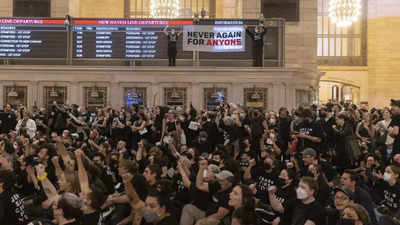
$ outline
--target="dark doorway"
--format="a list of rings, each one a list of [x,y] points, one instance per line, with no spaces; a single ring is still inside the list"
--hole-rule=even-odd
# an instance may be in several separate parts
[[[16,17],[50,17],[51,15],[50,0],[14,0],[13,9],[13,16]]]

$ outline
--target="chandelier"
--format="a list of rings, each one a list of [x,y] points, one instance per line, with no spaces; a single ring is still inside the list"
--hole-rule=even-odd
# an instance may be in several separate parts
[[[151,0],[150,5],[151,11],[150,13],[152,18],[177,18],[179,15],[179,0]]]
[[[347,27],[351,25],[352,23],[357,21],[360,15],[361,5],[361,0],[330,0],[329,7],[329,16],[332,22],[333,23],[334,23],[339,27]]]

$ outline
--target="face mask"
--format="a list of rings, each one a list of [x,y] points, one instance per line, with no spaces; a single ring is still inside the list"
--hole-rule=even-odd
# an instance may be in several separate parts
[[[276,180],[276,185],[279,187],[284,187],[282,186],[286,185],[286,180],[282,178],[279,177],[277,181]]]
[[[270,119],[269,122],[271,125],[275,125],[276,121],[275,119]]]
[[[308,196],[307,192],[302,187],[301,189],[300,187],[296,189],[297,198],[301,200],[303,200],[307,198]]]
[[[158,217],[158,216],[154,211],[146,209],[143,216],[147,224],[148,223],[155,223],[157,221]]]
[[[270,170],[271,169],[271,165],[267,163],[264,163],[264,169],[266,170]]]
[[[392,175],[388,173],[385,172],[383,176],[384,181],[389,182],[391,179]]]
[[[355,221],[351,219],[341,219],[341,221],[340,225],[354,225],[355,223]]]

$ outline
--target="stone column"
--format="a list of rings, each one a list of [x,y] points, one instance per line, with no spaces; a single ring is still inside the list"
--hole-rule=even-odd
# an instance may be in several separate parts
[[[277,111],[278,111],[280,107],[287,105],[287,99],[285,99],[286,89],[285,85],[281,82],[274,82],[272,87],[273,91],[273,106],[272,110]]]
[[[239,83],[235,83],[230,86],[233,88],[229,88],[228,86],[228,93],[233,95],[230,97],[230,101],[235,103],[239,105],[240,104],[244,104],[244,86]]]
[[[189,95],[188,98],[188,103],[190,107],[190,101],[192,101],[193,106],[197,109],[202,109],[204,104],[203,101],[204,98],[203,97],[204,94],[201,86],[200,83],[192,83],[192,98],[189,98]]]
[[[112,82],[109,84],[108,97],[108,101],[112,103],[113,104],[112,107],[115,108],[119,108],[124,104],[123,89],[124,88],[121,88],[120,84],[116,82]]]
[[[164,104],[163,97],[164,97],[163,88],[159,83],[152,83],[151,88],[152,94],[150,95],[148,95],[152,98],[150,99],[151,105],[162,105]]]
[[[78,82],[70,82],[67,86],[67,96],[66,103],[71,104],[75,103],[81,106],[83,106],[85,105],[83,101],[84,97],[84,93],[80,83]]]

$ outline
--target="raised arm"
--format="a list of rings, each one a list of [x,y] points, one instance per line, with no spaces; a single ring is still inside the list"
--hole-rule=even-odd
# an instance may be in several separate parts
[[[205,161],[204,159],[199,162],[199,170],[196,179],[196,185],[197,189],[201,190],[202,191],[209,192],[208,185],[208,183],[204,182],[203,173],[204,175],[204,169],[205,171],[208,167],[208,163],[206,159]]]
[[[275,193],[277,189],[276,186],[272,186],[268,189],[268,193],[271,206],[275,211],[280,213],[284,213],[284,208],[281,203],[276,197]]]
[[[168,30],[168,26],[169,28],[168,24],[163,30],[163,32],[167,37],[169,35]]]
[[[91,193],[90,192],[90,190],[88,176],[87,172],[83,164],[83,162],[82,158],[84,153],[83,152],[81,149],[78,149],[74,152],[77,160],[78,171],[78,175],[80,186],[82,193],[87,194]]]
[[[57,199],[58,195],[57,191],[53,184],[51,183],[47,177],[47,173],[45,171],[45,166],[42,164],[40,164],[35,167],[37,175],[37,179],[41,182],[43,189],[48,199],[48,200],[53,201]]]
[[[184,160],[180,159],[177,164],[177,168],[180,174],[181,174],[182,180],[186,188],[190,188],[191,184],[191,182],[184,168],[185,167],[183,163],[183,161]]]

